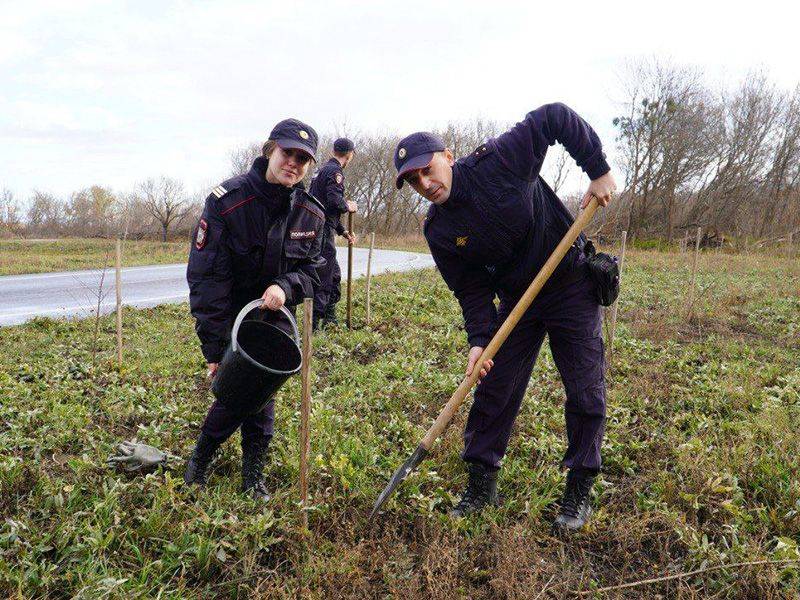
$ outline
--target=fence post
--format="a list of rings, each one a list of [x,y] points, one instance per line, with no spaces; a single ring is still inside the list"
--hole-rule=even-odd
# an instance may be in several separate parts
[[[302,523],[304,534],[308,529],[308,515],[307,511],[308,497],[308,458],[310,451],[310,443],[309,428],[311,395],[310,390],[310,363],[312,351],[313,305],[313,298],[305,298],[303,304],[304,309],[303,324],[302,371],[302,378],[300,436],[300,488],[302,519]]]
[[[346,320],[348,329],[352,331],[352,287],[353,253],[353,243],[348,240],[348,256],[347,279]],[[353,235],[353,213],[348,211],[348,230],[351,236]]]
[[[121,272],[121,239],[116,239],[116,262],[115,260],[116,271],[115,285],[116,291],[116,325],[117,347],[117,355],[118,365],[121,370],[122,366],[123,343],[122,330],[122,292],[121,287],[122,283]]]
[[[688,295],[687,305],[688,309],[687,320],[691,320],[693,312],[693,305],[695,293],[695,287],[697,266],[701,237],[701,227],[697,227],[697,231],[694,256],[693,256],[691,277]]]
[[[371,288],[371,263],[374,246],[375,234],[373,231],[370,236],[370,242],[367,261],[366,280],[366,325],[369,326],[371,319],[371,296],[370,292]]]

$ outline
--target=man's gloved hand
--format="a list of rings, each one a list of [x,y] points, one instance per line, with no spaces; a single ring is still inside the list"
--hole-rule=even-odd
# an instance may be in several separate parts
[[[117,449],[120,454],[116,456],[110,456],[107,460],[108,466],[121,465],[129,472],[149,469],[159,465],[166,465],[169,455],[152,446],[137,442],[135,441],[124,441],[117,446]]]

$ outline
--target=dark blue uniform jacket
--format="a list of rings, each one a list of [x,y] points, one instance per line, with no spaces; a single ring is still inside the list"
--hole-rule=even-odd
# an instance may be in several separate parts
[[[340,215],[349,211],[344,196],[344,176],[340,163],[335,158],[331,158],[320,168],[312,180],[309,189],[310,193],[321,202],[324,207],[327,225],[335,230],[340,235],[344,235],[345,229],[340,220]]]
[[[460,303],[470,346],[487,346],[496,325],[495,295],[513,302],[522,295],[573,222],[571,214],[539,175],[548,147],[556,142],[561,143],[592,180],[609,171],[598,136],[588,124],[566,105],[556,103],[543,106],[531,112],[509,131],[483,145],[470,155],[457,161],[453,168],[453,181],[450,196],[444,204],[430,206],[424,230],[433,257],[445,281]],[[583,235],[560,264],[545,288],[553,289],[576,269],[585,239]]]
[[[219,362],[229,340],[233,319],[244,304],[262,296],[268,285],[277,284],[286,293],[286,306],[296,305],[305,297],[313,297],[319,280],[316,269],[325,263],[320,254],[324,223],[324,212],[319,202],[304,190],[301,183],[291,189],[267,182],[264,177],[268,163],[264,157],[258,157],[248,173],[230,179],[217,186],[207,200],[200,222],[195,229],[188,263],[187,278],[190,290],[190,306],[203,354],[208,362]]]

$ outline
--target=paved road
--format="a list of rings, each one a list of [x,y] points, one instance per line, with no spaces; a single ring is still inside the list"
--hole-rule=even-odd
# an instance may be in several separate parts
[[[36,316],[82,318],[93,315],[97,305],[97,295],[103,271],[95,270],[78,271],[28,275],[0,276],[0,326],[24,323]],[[149,307],[166,303],[180,303],[188,300],[188,289],[185,278],[186,264],[181,264],[163,265],[124,268],[122,272],[123,301],[126,306]],[[372,267],[373,274],[391,271],[404,271],[434,266],[432,257],[428,254],[376,249],[373,254]],[[115,305],[115,276],[113,268],[105,272],[102,290],[101,313],[113,312]],[[366,275],[367,249],[354,248],[354,278]],[[337,256],[346,279],[347,248],[337,248]]]

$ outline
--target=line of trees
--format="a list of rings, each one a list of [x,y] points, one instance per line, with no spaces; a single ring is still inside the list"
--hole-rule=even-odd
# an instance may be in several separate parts
[[[23,211],[11,192],[5,188],[0,194],[0,237],[89,237],[112,238],[120,237],[133,239],[156,238],[166,241],[177,236],[188,234],[200,212],[201,206],[197,200],[193,201],[185,191],[182,182],[169,177],[163,176],[145,180],[137,184],[132,192],[118,194],[108,188],[96,185],[75,192],[65,201],[50,193],[34,190],[29,201],[27,211]]]
[[[729,238],[780,241],[800,229],[800,85],[791,92],[781,91],[762,73],[751,73],[732,90],[714,90],[705,84],[702,71],[650,61],[632,65],[627,77],[627,98],[622,112],[614,121],[618,154],[625,179],[621,198],[608,212],[605,229],[615,231],[626,229],[630,235],[671,240],[683,229],[699,227]]]
[[[624,73],[619,113],[613,120],[615,139],[605,141],[606,147],[615,146],[617,166],[622,174],[618,199],[599,214],[592,233],[614,238],[625,228],[633,238],[656,238],[670,241],[699,226],[719,238],[778,242],[800,231],[800,86],[790,92],[779,90],[764,73],[752,73],[732,89],[711,89],[700,70],[652,60],[636,62]],[[207,191],[191,198],[179,180],[164,176],[139,182],[131,192],[120,194],[96,185],[74,193],[64,202],[45,192],[34,191],[25,213],[8,190],[0,192],[0,235],[41,237],[88,236],[167,239],[188,234],[199,216]],[[357,230],[393,234],[419,231],[428,204],[407,186],[396,190],[393,154],[398,136],[392,133],[352,134],[358,151],[346,174],[348,196],[358,203]],[[464,156],[486,140],[501,133],[508,125],[480,119],[467,123],[451,123],[439,132],[457,156]],[[577,173],[574,161],[559,147],[550,151],[543,176],[557,192]],[[232,150],[229,155],[231,176],[247,171],[261,149],[261,141]],[[324,162],[335,134],[321,139],[320,165]],[[562,197],[573,211],[581,192]]]

